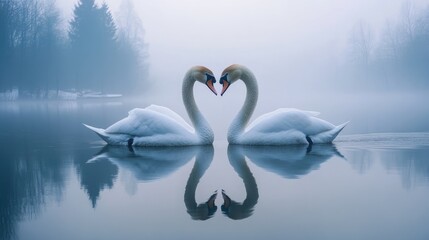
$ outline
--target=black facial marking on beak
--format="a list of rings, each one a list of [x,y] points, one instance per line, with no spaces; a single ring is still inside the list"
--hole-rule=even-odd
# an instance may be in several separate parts
[[[216,80],[214,76],[210,74],[206,73],[206,79],[207,77],[206,83],[207,87],[216,95],[217,95],[216,89],[214,87],[214,83],[216,83]]]
[[[230,85],[229,81],[227,80],[228,76],[228,73],[225,73],[220,79],[219,83],[223,85],[223,87],[221,92],[221,96],[223,96],[223,95]]]
[[[214,76],[208,73],[205,73],[206,77],[207,77],[207,81],[212,80],[213,83],[216,83],[216,80]]]

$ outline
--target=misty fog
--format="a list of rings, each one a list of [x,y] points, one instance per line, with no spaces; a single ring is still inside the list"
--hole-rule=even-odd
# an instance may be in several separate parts
[[[122,96],[121,101],[133,98],[131,107],[144,107],[150,104],[163,105],[176,111],[188,120],[181,98],[181,85],[184,74],[193,65],[203,65],[213,70],[218,80],[223,69],[233,63],[243,64],[253,71],[259,82],[259,100],[254,117],[281,107],[292,107],[322,112],[322,117],[336,124],[351,121],[344,133],[404,131],[428,131],[426,120],[429,114],[426,106],[429,74],[427,66],[429,62],[429,1],[418,0],[412,1],[309,1],[199,1],[195,0],[177,1],[168,0],[158,1],[96,1],[36,0],[26,1],[14,0],[1,3],[2,30],[1,51],[0,98],[4,100],[29,99],[74,99],[86,96]],[[243,102],[245,94],[244,84],[235,84],[223,97],[212,95],[206,87],[196,85],[195,90],[198,104],[216,131],[223,133]]]

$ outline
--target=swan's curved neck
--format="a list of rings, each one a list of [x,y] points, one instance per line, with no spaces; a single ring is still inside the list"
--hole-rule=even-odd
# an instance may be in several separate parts
[[[195,80],[192,76],[192,72],[191,71],[186,74],[182,87],[182,98],[189,117],[195,129],[195,133],[196,133],[199,139],[199,144],[210,144],[213,142],[214,136],[213,132],[210,126],[207,121],[201,113],[198,108],[196,104],[193,91]]]
[[[241,109],[234,119],[229,128],[228,133],[228,139],[229,143],[238,143],[240,135],[242,135],[252,115],[257,103],[258,97],[258,87],[256,79],[252,72],[246,68],[241,69],[242,72],[241,79],[244,83],[246,87],[246,96],[245,101]]]

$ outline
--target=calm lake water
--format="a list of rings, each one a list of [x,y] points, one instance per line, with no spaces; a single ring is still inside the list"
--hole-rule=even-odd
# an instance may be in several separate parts
[[[274,147],[251,147],[229,146],[220,136],[212,146],[169,148],[134,148],[105,146],[97,136],[82,126],[82,122],[101,127],[105,127],[123,117],[136,104],[117,101],[96,100],[84,101],[0,103],[0,239],[247,239],[429,239],[429,132],[367,133],[373,126],[362,119],[377,116],[382,120],[387,114],[378,115],[374,112],[358,118],[359,113],[349,114],[350,120],[362,123],[352,125],[331,145],[315,145],[311,150],[304,146]],[[395,125],[405,124],[404,130],[412,129],[407,124],[414,115],[403,114],[405,120]],[[227,127],[222,125],[214,125],[215,132]],[[425,126],[420,118],[419,130]],[[389,110],[390,118],[395,110]]]

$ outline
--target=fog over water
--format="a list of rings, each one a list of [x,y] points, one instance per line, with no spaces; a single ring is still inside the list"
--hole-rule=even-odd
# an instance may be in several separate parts
[[[58,17],[65,41],[58,49],[62,53],[53,60],[48,56],[43,56],[43,49],[33,42],[25,53],[31,56],[34,49],[47,61],[37,72],[38,65],[30,64],[38,58],[24,58],[25,64],[20,61],[20,45],[13,45],[11,56],[15,56],[10,73],[2,75],[0,99],[7,98],[4,92],[18,87],[20,97],[25,93],[21,88],[37,91],[33,95],[53,95],[42,91],[75,89],[79,91],[93,90],[124,95],[118,102],[126,102],[121,119],[132,108],[156,104],[168,107],[188,119],[182,102],[181,87],[184,74],[193,65],[205,65],[213,71],[218,80],[223,69],[233,63],[238,63],[249,67],[258,79],[259,99],[253,118],[282,107],[291,107],[321,112],[321,117],[335,124],[351,121],[343,133],[393,132],[429,131],[426,121],[429,115],[428,107],[423,103],[428,100],[429,72],[425,64],[429,59],[425,42],[429,41],[429,1],[418,0],[410,1],[397,0],[391,1],[291,1],[272,0],[268,1],[199,1],[195,0],[177,1],[168,0],[158,1],[96,1],[92,8],[112,16],[110,33],[100,40],[105,40],[103,48],[86,57],[85,53],[97,42],[89,36],[81,41],[78,28],[75,19],[86,18],[91,14],[77,11],[78,1],[56,0],[39,3],[54,3],[60,12],[44,10],[41,14],[53,14]],[[239,82],[230,88],[223,97],[215,96],[203,85],[196,84],[194,91],[201,110],[207,117],[220,139],[224,139],[227,127],[242,104],[246,93],[243,83]],[[48,71],[41,68],[55,63],[57,57],[62,63],[51,68],[63,70],[34,76],[33,73]],[[116,41],[130,47],[131,53],[124,48],[116,55],[108,50],[117,45]],[[101,29],[100,25],[88,25],[90,32]],[[24,36],[11,33],[11,37],[24,42]],[[31,5],[17,4],[18,8],[34,10]],[[23,72],[18,82],[13,73]],[[10,17],[16,19],[20,12],[16,10]],[[21,26],[11,22],[9,28]],[[132,53],[144,49],[143,55]],[[103,63],[92,66],[97,60]],[[20,71],[20,64],[27,66]],[[133,27],[141,27],[137,33]],[[8,58],[0,58],[8,64]],[[132,41],[142,40],[138,45]],[[12,90],[9,95],[18,95]],[[220,91],[221,86],[216,84],[216,88]],[[134,95],[129,102],[130,92]],[[81,3],[92,4],[90,0]]]
[[[387,26],[396,24],[399,28],[404,21],[406,8],[410,6],[411,19],[416,19],[421,12],[428,9],[429,1],[368,1],[237,1],[199,1],[195,0],[179,1],[134,1],[135,10],[139,15],[145,29],[145,39],[148,44],[149,64],[148,82],[142,87],[141,99],[136,101],[136,106],[142,107],[152,103],[167,106],[186,117],[181,98],[181,81],[189,66],[203,65],[213,70],[217,78],[225,67],[233,63],[238,63],[248,66],[255,74],[259,81],[260,95],[255,114],[257,116],[280,107],[294,107],[322,112],[321,117],[335,124],[351,121],[344,133],[407,131],[429,131],[425,122],[429,115],[428,108],[422,103],[428,100],[426,88],[414,87],[413,76],[405,74],[394,82],[388,73],[374,74],[370,68],[383,69],[376,63],[381,51]],[[243,102],[245,94],[244,85],[239,83],[229,89],[223,97],[213,95],[203,86],[195,86],[197,102],[217,132],[225,133],[226,127]],[[367,68],[349,67],[353,57],[353,32],[357,25],[368,31],[374,57],[370,59],[372,66]],[[58,4],[66,16],[72,16],[73,2],[59,0]],[[115,17],[118,13],[121,1],[106,1]]]

